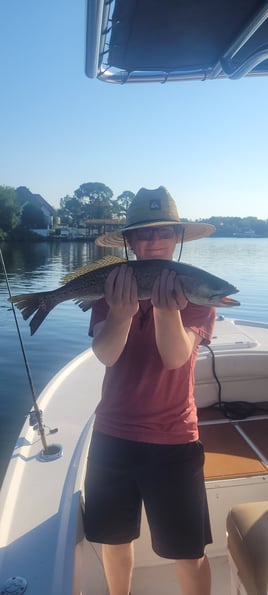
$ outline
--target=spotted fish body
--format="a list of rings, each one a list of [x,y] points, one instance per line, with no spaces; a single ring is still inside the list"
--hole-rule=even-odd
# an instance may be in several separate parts
[[[173,270],[179,276],[183,291],[188,301],[198,305],[227,307],[239,305],[239,302],[226,296],[239,292],[238,289],[226,281],[199,268],[184,263],[167,260],[149,260],[127,261],[120,258],[108,256],[99,261],[80,268],[65,276],[60,287],[54,290],[29,294],[22,294],[12,297],[11,301],[20,309],[25,320],[34,314],[30,324],[32,336],[51,310],[60,303],[69,300],[74,300],[84,312],[89,310],[94,302],[104,296],[105,282],[110,272],[121,264],[125,263],[132,268],[137,281],[139,300],[150,299],[154,282],[164,269]]]

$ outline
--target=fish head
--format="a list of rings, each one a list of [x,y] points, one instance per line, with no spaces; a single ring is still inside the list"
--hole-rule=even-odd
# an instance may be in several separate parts
[[[227,296],[240,292],[237,288],[231,284],[218,278],[209,275],[206,277],[198,279],[193,277],[180,277],[180,279],[185,296],[191,302],[198,305],[221,307],[226,307],[239,306],[240,302]]]

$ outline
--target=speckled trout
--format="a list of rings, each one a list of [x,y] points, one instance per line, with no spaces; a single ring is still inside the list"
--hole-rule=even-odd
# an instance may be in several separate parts
[[[129,261],[113,256],[107,256],[103,259],[74,270],[63,278],[60,287],[54,290],[13,296],[11,300],[22,312],[25,321],[34,314],[30,323],[31,335],[33,335],[51,310],[60,303],[69,300],[74,300],[84,312],[89,310],[94,302],[104,296],[105,282],[110,272],[121,264],[125,263],[132,268],[137,281],[139,300],[150,299],[154,282],[164,269],[173,270],[179,277],[184,294],[188,301],[199,305],[224,307],[239,306],[239,302],[227,296],[238,292],[238,289],[226,281],[199,268],[185,263],[166,260],[147,260]]]

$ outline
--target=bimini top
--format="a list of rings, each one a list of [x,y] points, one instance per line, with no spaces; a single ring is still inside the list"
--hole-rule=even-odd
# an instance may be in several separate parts
[[[96,77],[103,81],[115,83],[148,82],[162,82],[180,80],[200,80],[222,78],[236,79],[249,75],[268,75],[268,2],[261,0],[88,0],[87,15],[86,59],[86,74],[92,78]]]

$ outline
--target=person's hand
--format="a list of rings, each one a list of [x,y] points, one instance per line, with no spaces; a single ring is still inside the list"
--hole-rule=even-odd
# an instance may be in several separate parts
[[[153,307],[158,309],[175,310],[182,310],[186,307],[188,302],[183,292],[181,284],[179,278],[174,271],[170,271],[166,269],[164,269],[159,277],[155,281],[152,291],[152,295],[151,299]]]
[[[105,288],[105,298],[108,305],[113,313],[118,319],[123,320],[134,317],[139,307],[138,298],[137,283],[131,267],[129,267],[125,264],[113,269],[106,279]]]

